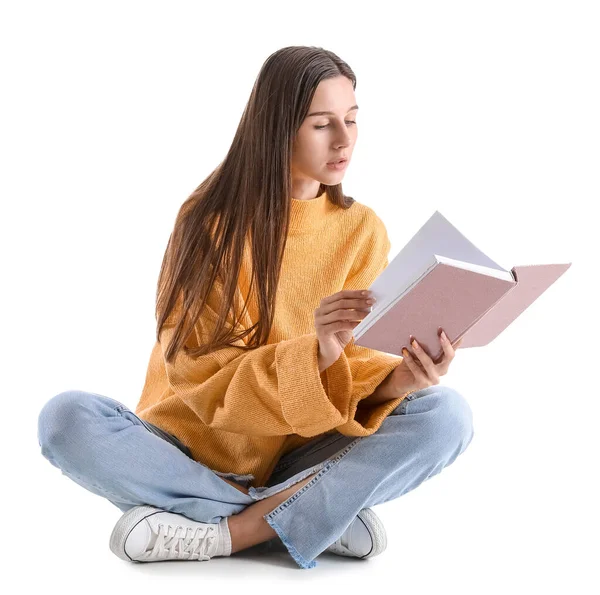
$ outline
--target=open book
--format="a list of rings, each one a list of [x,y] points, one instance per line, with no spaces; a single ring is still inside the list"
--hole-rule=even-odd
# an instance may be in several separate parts
[[[445,356],[436,330],[441,326],[452,344],[463,337],[460,349],[487,345],[505,329],[568,269],[572,263],[515,266],[508,272],[489,258],[456,229],[440,212],[436,211],[370,286],[376,300],[371,311],[353,330],[354,344],[400,356],[403,345],[413,352],[409,341],[412,334],[437,364]]]

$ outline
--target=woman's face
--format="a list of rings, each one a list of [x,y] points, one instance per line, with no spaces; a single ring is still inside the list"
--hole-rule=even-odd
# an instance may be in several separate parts
[[[317,87],[307,116],[302,123],[293,145],[292,167],[293,193],[294,198],[306,198],[298,194],[316,192],[319,183],[330,186],[340,183],[349,164],[357,137],[357,127],[356,118],[358,109],[352,83],[347,77],[340,76],[335,78],[321,81]],[[338,170],[328,167],[327,163],[343,157],[347,160],[344,168]],[[315,112],[332,112],[318,115],[311,115]]]

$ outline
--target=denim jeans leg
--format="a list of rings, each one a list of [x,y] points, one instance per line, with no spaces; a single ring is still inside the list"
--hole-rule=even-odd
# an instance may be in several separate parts
[[[399,497],[450,464],[472,439],[471,413],[465,400],[455,391],[447,387],[431,387],[409,395],[386,419],[378,431],[367,437],[350,437],[339,434],[324,436],[282,457],[265,487],[250,488],[248,496],[220,479],[219,474],[243,483],[249,477],[215,472],[185,455],[185,446],[174,437],[140,418],[118,401],[92,393],[69,391],[57,395],[44,406],[38,419],[38,440],[44,456],[65,475],[88,490],[107,499],[124,512],[137,505],[148,504],[203,522],[214,522],[240,512],[255,501],[283,490],[311,474],[319,472],[309,483],[264,517],[300,568],[312,568],[317,564],[313,559],[340,536],[361,509]]]
[[[315,558],[339,537],[362,509],[397,498],[410,491],[451,464],[468,446],[473,436],[472,413],[467,401],[453,388],[437,385],[411,394],[386,418],[379,429],[370,436],[354,438],[333,458],[314,467],[309,471],[320,470],[314,478],[264,518],[277,534],[299,566],[306,569],[316,566]],[[258,500],[257,493],[265,498],[280,487],[272,488],[250,489],[249,494]],[[282,484],[292,484],[302,472]]]
[[[58,394],[44,405],[38,417],[38,440],[43,455],[66,476],[88,490],[107,499],[124,512],[138,505],[146,504],[202,522],[215,523],[226,517],[239,513],[255,501],[250,497],[221,479],[215,472],[185,454],[185,446],[175,437],[141,419],[122,403],[98,394],[73,390]],[[239,476],[226,474],[235,481]]]

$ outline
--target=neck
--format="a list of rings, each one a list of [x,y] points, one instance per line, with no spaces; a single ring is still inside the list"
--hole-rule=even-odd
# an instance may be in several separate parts
[[[294,234],[301,233],[310,233],[322,228],[329,213],[337,207],[329,200],[326,190],[314,199],[301,199],[291,198],[291,207],[289,232]]]

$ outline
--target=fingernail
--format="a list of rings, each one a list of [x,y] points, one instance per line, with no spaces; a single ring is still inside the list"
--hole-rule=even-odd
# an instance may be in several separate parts
[[[442,330],[441,335],[444,340],[448,340],[448,339],[444,331],[443,332]]]
[[[416,340],[417,339],[413,339],[412,343],[411,341],[411,345],[412,345],[414,349],[418,349],[419,346]]]

